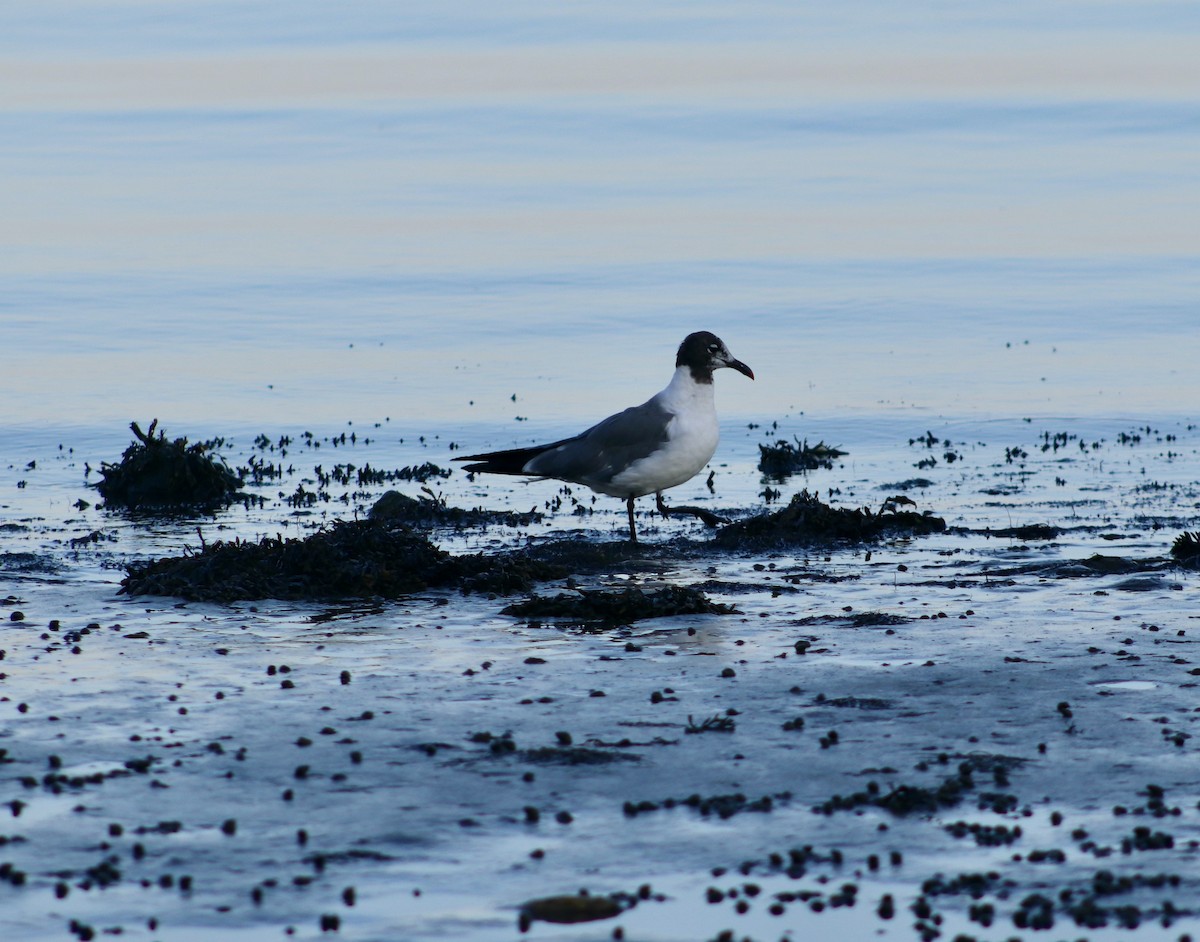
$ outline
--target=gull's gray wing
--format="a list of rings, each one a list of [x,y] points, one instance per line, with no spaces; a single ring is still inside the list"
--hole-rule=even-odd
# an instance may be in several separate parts
[[[549,446],[525,465],[525,472],[587,484],[606,484],[632,464],[650,455],[668,441],[668,428],[674,414],[662,407],[655,398],[611,416],[574,438]]]

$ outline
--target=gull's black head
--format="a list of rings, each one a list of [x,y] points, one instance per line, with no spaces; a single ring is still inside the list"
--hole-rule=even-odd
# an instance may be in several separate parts
[[[701,383],[712,383],[714,370],[726,367],[733,368],[753,380],[754,375],[750,367],[733,357],[723,342],[713,333],[706,331],[698,331],[687,336],[678,349],[676,363],[677,367],[688,366],[694,381]]]

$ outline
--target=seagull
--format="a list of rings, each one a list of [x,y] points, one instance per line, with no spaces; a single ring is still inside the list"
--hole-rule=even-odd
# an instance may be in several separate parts
[[[577,436],[548,444],[461,457],[453,460],[475,462],[464,467],[466,471],[551,478],[584,485],[599,493],[626,500],[631,542],[637,544],[634,516],[634,499],[654,493],[658,511],[667,517],[671,512],[663,502],[661,491],[685,483],[702,470],[714,454],[720,437],[712,387],[714,370],[729,367],[754,380],[752,369],[732,355],[724,343],[710,331],[689,333],[677,350],[674,374],[666,387],[646,402],[610,416]],[[676,506],[673,511],[694,514],[714,526],[719,519],[708,511],[693,507]]]

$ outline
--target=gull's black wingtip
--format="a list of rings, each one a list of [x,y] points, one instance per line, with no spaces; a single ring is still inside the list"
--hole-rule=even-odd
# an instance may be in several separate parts
[[[465,466],[463,470],[474,473],[491,473],[517,475],[529,473],[524,470],[527,463],[545,448],[537,447],[513,449],[453,458],[452,460],[462,462],[475,462]]]

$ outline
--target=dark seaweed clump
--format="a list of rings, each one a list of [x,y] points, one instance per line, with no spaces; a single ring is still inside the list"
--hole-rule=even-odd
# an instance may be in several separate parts
[[[540,520],[541,514],[534,512],[492,511],[481,509],[469,509],[450,506],[442,499],[424,495],[415,498],[394,490],[389,490],[382,495],[370,509],[369,516],[373,520],[412,527],[472,527],[496,524],[511,526],[527,526]]]
[[[606,895],[592,895],[582,888],[578,894],[542,898],[531,900],[521,905],[518,915],[518,928],[522,934],[528,932],[533,922],[538,920],[559,924],[572,924],[613,918],[645,901],[663,902],[667,897],[654,893],[649,884],[643,884],[634,894],[620,891]],[[621,933],[615,931],[614,938],[622,937]]]
[[[635,802],[626,801],[623,806],[624,815],[630,818],[661,810],[670,810],[681,806],[695,810],[703,817],[714,815],[725,820],[743,812],[771,813],[778,803],[788,804],[792,797],[791,792],[782,792],[774,795],[767,795],[751,800],[741,793],[728,794],[705,797],[695,794],[682,798],[668,798],[660,802],[646,801]]]
[[[130,424],[136,440],[129,445],[118,464],[101,463],[101,479],[96,486],[108,507],[145,511],[177,511],[183,509],[205,510],[226,506],[234,500],[243,482],[220,458],[209,455],[210,443],[189,444],[186,438],[167,440],[164,433],[155,434],[157,423],[155,418],[145,434],[135,422]]]
[[[914,619],[892,613],[871,611],[807,616],[798,619],[795,623],[799,625],[826,624],[830,623],[852,627],[885,627],[909,624]]]
[[[535,561],[520,553],[508,554],[452,556],[433,545],[427,538],[408,529],[368,520],[340,521],[305,538],[265,538],[257,542],[236,540],[203,545],[200,551],[131,565],[121,587],[131,595],[148,594],[178,596],[190,600],[223,602],[270,598],[295,600],[375,597],[394,598],[431,588],[456,587],[465,590],[504,593],[529,590],[536,581],[565,577],[562,567]]]
[[[522,751],[520,756],[523,761],[535,764],[548,765],[583,766],[604,765],[622,762],[639,762],[642,758],[635,754],[629,754],[613,750],[603,750],[577,746],[547,746]]]
[[[613,918],[621,913],[625,907],[620,900],[607,896],[577,895],[542,898],[529,901],[521,906],[518,918],[518,927],[522,933],[529,931],[531,923],[536,920],[560,924],[569,924]]]
[[[989,767],[989,762],[968,760],[959,765],[957,774],[946,778],[936,786],[899,785],[884,793],[875,782],[868,783],[867,789],[847,795],[835,795],[812,810],[829,816],[840,811],[850,811],[869,806],[882,808],[899,817],[910,815],[935,815],[943,809],[958,805],[977,785],[974,774]],[[982,792],[977,795],[979,809],[1005,813],[1011,812],[1019,802],[1014,795],[1000,792]],[[1002,761],[996,767],[1004,769]],[[1008,781],[1002,774],[1000,780]]]
[[[700,590],[686,586],[670,585],[656,591],[646,592],[637,586],[615,591],[595,590],[580,590],[574,595],[560,594],[553,597],[534,596],[522,602],[511,604],[502,610],[502,614],[531,618],[557,618],[581,623],[596,622],[613,625],[628,624],[641,619],[679,615],[708,614],[730,614],[738,612],[733,607],[711,601]]]
[[[1026,541],[1033,540],[1053,540],[1063,531],[1058,527],[1048,524],[1030,524],[1005,528],[979,530],[986,537],[991,537],[1015,539]]]
[[[759,515],[732,524],[722,529],[715,539],[716,544],[729,548],[756,546],[873,541],[889,536],[905,534],[928,534],[946,531],[945,520],[927,513],[895,509],[899,503],[913,504],[908,498],[892,497],[877,513],[866,509],[835,508],[823,503],[814,495],[805,490],[794,496],[788,506],[772,513]]]
[[[1171,550],[1171,556],[1179,563],[1186,566],[1200,568],[1200,532],[1185,532],[1178,536],[1173,543]]]
[[[846,452],[820,442],[814,446],[809,446],[806,439],[802,442],[797,438],[794,443],[782,440],[768,445],[759,444],[760,456],[758,468],[765,477],[777,482],[782,481],[793,474],[819,469],[833,469],[835,459],[844,456]]]

